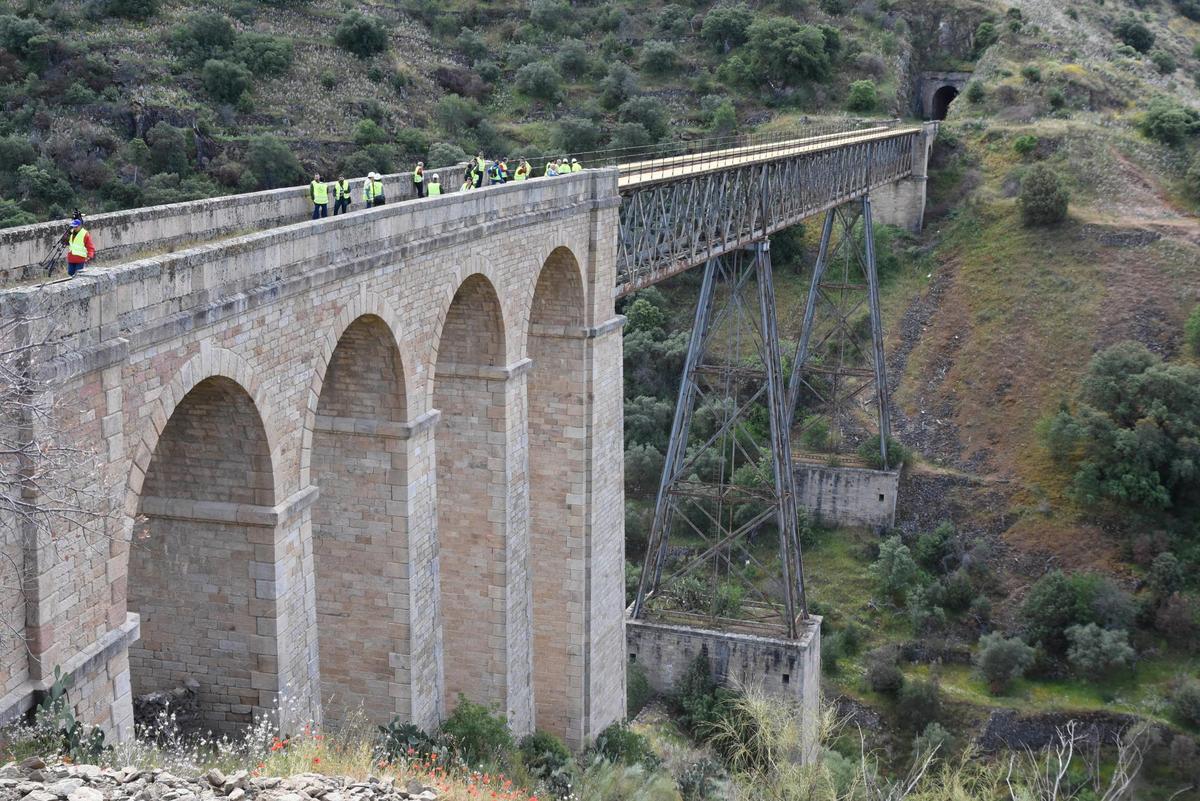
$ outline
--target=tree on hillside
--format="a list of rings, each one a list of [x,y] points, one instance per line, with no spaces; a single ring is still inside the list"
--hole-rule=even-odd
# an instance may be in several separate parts
[[[374,17],[364,15],[357,11],[351,11],[344,15],[335,32],[334,43],[357,56],[362,60],[386,50],[388,40],[387,32],[383,22]]]
[[[1200,510],[1200,367],[1167,363],[1137,342],[1122,342],[1108,348],[1093,357],[1074,410],[1063,408],[1046,427],[1045,441],[1053,456],[1073,470],[1073,490],[1079,500],[1090,505],[1106,501],[1149,515],[1166,515],[1179,519],[1193,519]]]
[[[1123,43],[1142,53],[1149,52],[1155,42],[1156,37],[1145,24],[1132,14],[1127,14],[1114,25],[1113,32]]]
[[[751,53],[751,69],[764,80],[780,86],[789,86],[807,81],[824,80],[829,76],[831,65],[828,36],[818,27],[802,24],[791,18],[777,17],[759,17],[747,28],[748,46]]]
[[[726,53],[745,42],[747,37],[747,31],[754,17],[753,12],[744,2],[734,4],[722,4],[715,6],[705,15],[701,28],[701,36],[720,52]]]
[[[1028,226],[1044,226],[1056,224],[1066,218],[1069,204],[1069,195],[1057,173],[1045,164],[1037,164],[1030,168],[1022,182],[1018,203],[1023,223]]]

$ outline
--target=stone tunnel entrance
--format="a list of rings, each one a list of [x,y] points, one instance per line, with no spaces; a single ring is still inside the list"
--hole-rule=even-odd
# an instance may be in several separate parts
[[[965,88],[972,76],[971,72],[923,72],[920,77],[919,106],[918,112],[927,120],[945,120],[950,106]]]
[[[958,95],[958,91],[955,87],[947,85],[940,88],[934,93],[930,115],[931,119],[936,120],[945,120],[947,116],[950,104],[955,100]]]

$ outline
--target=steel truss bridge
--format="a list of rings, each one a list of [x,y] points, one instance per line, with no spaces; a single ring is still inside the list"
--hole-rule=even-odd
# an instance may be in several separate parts
[[[619,188],[622,199],[618,251],[617,293],[621,297],[736,249],[745,248],[820,212],[842,205],[912,174],[915,155],[925,142],[924,128],[886,122],[860,124],[835,132],[619,164]]]
[[[797,406],[819,416],[832,432],[831,441],[862,433],[863,418],[874,418],[879,464],[888,467],[888,403],[870,191],[913,175],[918,159],[923,176],[927,131],[922,127],[879,123],[794,138],[619,164],[620,216],[616,294],[624,296],[701,264],[705,268],[655,505],[647,551],[632,614],[680,624],[797,638],[808,615],[797,524],[797,500],[791,440]],[[784,373],[774,295],[769,236],[822,212],[826,215],[790,376]],[[771,523],[777,531],[777,567],[768,567],[754,551],[752,538]],[[760,597],[735,613],[721,599],[731,583]],[[775,573],[774,592],[765,593],[753,577]],[[717,419],[693,430],[693,419],[702,407]],[[672,538],[702,543],[699,548],[671,549]],[[870,319],[866,334],[854,321],[864,315]]]

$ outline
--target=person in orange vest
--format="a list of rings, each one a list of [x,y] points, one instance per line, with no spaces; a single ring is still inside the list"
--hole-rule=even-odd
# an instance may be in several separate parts
[[[83,269],[86,263],[94,259],[96,252],[90,233],[84,226],[81,218],[76,217],[72,222],[69,230],[63,236],[61,240],[66,246],[67,270],[70,278]]]

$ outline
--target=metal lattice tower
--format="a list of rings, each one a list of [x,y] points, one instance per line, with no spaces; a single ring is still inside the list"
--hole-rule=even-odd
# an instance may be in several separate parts
[[[803,460],[827,458],[852,452],[875,434],[879,434],[880,464],[888,466],[887,443],[890,433],[884,347],[870,197],[865,194],[861,199],[829,210],[825,217],[818,256],[812,275],[801,333],[793,361],[786,407],[790,417],[803,412],[800,427],[790,429],[808,443],[824,439],[823,455],[801,454]],[[818,426],[828,425],[828,436],[821,436]]]
[[[784,381],[777,331],[769,243],[763,240],[749,249],[737,250],[707,261],[658,494],[648,548],[633,613],[638,619],[652,613],[684,624],[717,625],[728,624],[776,635],[797,636],[799,621],[807,617],[799,540]],[[760,600],[744,605],[740,620],[722,620],[719,586],[729,583],[753,590]],[[778,532],[778,566],[766,566],[751,547],[751,538],[772,520]],[[700,577],[706,589],[699,598],[713,601],[707,609],[684,608],[673,594],[689,576]],[[703,544],[684,558],[672,554],[669,543],[683,539]],[[777,593],[765,592],[746,574],[753,571],[778,583]]]

